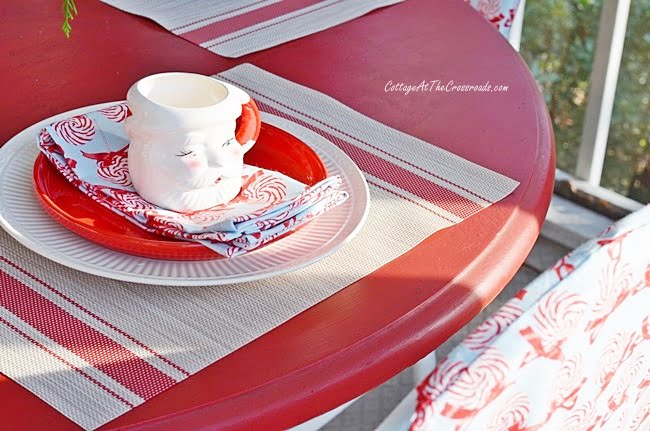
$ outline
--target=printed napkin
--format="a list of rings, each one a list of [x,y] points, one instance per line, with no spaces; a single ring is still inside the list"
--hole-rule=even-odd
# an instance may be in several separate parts
[[[340,190],[341,180],[338,176],[330,177],[310,187],[283,174],[249,165],[244,166],[241,192],[233,201],[204,210],[187,213],[181,213],[164,209],[148,202],[138,195],[131,182],[128,169],[128,142],[123,124],[129,113],[127,104],[121,103],[93,112],[56,122],[41,130],[38,140],[39,149],[67,180],[92,199],[147,231],[168,237],[199,242],[225,257],[233,257],[255,249],[291,231],[344,202],[349,194]]]

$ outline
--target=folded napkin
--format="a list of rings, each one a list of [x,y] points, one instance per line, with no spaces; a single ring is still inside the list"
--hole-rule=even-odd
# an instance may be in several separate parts
[[[39,149],[64,176],[83,193],[97,202],[147,231],[168,237],[199,242],[225,257],[241,255],[281,236],[344,202],[349,195],[340,189],[341,181],[340,177],[330,177],[310,187],[280,173],[248,165],[244,166],[241,192],[233,201],[204,210],[190,213],[181,213],[164,209],[150,203],[140,197],[133,187],[128,172],[127,157],[129,145],[123,125],[128,113],[127,104],[121,103],[97,111],[56,122],[41,130],[38,140]]]
[[[206,0],[186,0],[181,2],[174,0],[102,0],[103,2],[121,10],[151,19],[173,33],[193,43],[220,55],[235,58],[254,52],[269,48],[328,29],[359,17],[379,8],[396,4],[405,0],[297,0],[289,1],[267,0],[214,1]]]

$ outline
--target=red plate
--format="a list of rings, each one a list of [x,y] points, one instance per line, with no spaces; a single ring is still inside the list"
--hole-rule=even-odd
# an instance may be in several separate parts
[[[35,162],[33,175],[36,194],[41,205],[56,221],[77,234],[102,246],[121,252],[149,258],[177,260],[205,260],[221,257],[201,244],[161,237],[145,231],[99,204],[82,193],[65,179],[52,165],[43,154],[39,154]],[[257,143],[245,156],[245,163],[280,172],[305,184],[312,185],[326,178],[327,174],[326,169],[318,155],[305,143],[288,133],[274,126],[263,123]]]

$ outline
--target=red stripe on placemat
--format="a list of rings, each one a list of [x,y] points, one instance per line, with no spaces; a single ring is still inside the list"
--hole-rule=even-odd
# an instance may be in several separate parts
[[[198,44],[226,35],[263,22],[271,20],[276,18],[319,3],[322,0],[293,0],[291,1],[283,1],[259,8],[246,13],[206,25],[200,28],[183,33],[178,34],[185,39]]]
[[[32,327],[86,361],[142,398],[149,399],[175,384],[174,380],[121,345],[72,315],[12,276],[0,270],[0,282],[3,287],[0,291],[0,304]]]
[[[222,44],[254,33],[286,22],[297,18],[305,16],[329,7],[342,2],[344,0],[337,0],[332,3],[326,4],[316,8],[306,11],[302,13],[287,17],[284,19],[276,22],[270,23],[267,25],[250,30],[250,31],[238,34],[224,40],[221,40],[205,46],[207,48],[211,48]]]
[[[101,323],[125,337],[138,346],[189,378],[191,373],[181,367],[132,336],[84,307],[73,299],[67,296],[55,288],[29,272],[15,263],[0,255],[0,260],[11,266],[33,280],[37,282],[50,291]]]
[[[432,213],[448,222],[452,224],[452,225],[456,223],[456,221],[450,219],[446,216],[434,210],[430,207],[428,207],[419,202],[412,199],[399,194],[393,190],[389,189],[374,181],[366,178],[367,183],[371,185],[391,194],[399,198],[404,199],[411,203],[420,207]]]
[[[0,322],[4,324],[30,342],[43,350],[59,361],[75,371],[103,390],[129,407],[134,409],[135,405],[126,400],[122,397],[82,370],[55,353],[28,335],[12,324],[1,317],[0,318]]]
[[[351,140],[364,144],[385,155],[393,159],[403,163],[421,172],[428,174],[473,196],[486,203],[492,204],[494,202],[482,196],[475,192],[433,172],[418,166],[384,150],[357,137],[344,132],[331,125],[327,124],[316,118],[308,114],[295,109],[272,98],[230,79],[219,76],[219,78],[245,89],[250,92],[270,100],[288,110],[303,115],[316,123],[323,125],[345,136]]]
[[[463,219],[468,217],[483,209],[480,205],[448,189],[430,181],[410,171],[392,163],[338,137],[298,118],[285,113],[256,100],[258,107],[262,110],[289,120],[305,127],[317,133],[332,142],[342,150],[358,165],[360,169],[388,183],[423,199]]]

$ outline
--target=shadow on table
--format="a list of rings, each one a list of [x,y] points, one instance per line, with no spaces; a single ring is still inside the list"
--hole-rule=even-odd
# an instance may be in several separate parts
[[[176,386],[173,392],[164,392],[146,403],[147,409],[155,409],[157,404],[169,404],[169,399],[189,400],[196,405],[227,398],[266,384],[273,386],[275,379],[303,373],[316,415],[333,408],[332,400],[346,401],[360,395],[387,380],[412,364],[442,343],[476,313],[486,299],[477,296],[473,288],[437,280],[419,280],[408,277],[391,277],[374,281],[380,286],[375,293],[352,286],[326,299],[317,307],[306,310],[247,345],[232,352],[224,361],[220,361]],[[142,311],[139,318],[150,321],[149,344],[166,357],[177,363],[197,365],[189,371],[195,372],[224,355],[222,348],[233,348],[235,341],[221,330],[216,335],[203,328],[190,330],[176,318],[161,327],[159,318]],[[44,419],[58,414],[43,402],[9,380],[0,377],[0,399],[13,399],[21,424],[37,427],[44,424]],[[58,370],[22,375],[17,381],[27,388],[36,388],[46,379],[53,382],[67,380],[65,375],[76,371],[62,367]],[[183,295],[183,289],[162,287],[166,300],[174,301]],[[110,349],[93,345],[94,358],[111,358]],[[184,318],[200,322],[211,314],[206,308]],[[19,347],[4,342],[0,347],[3,352]],[[131,285],[132,290],[143,292],[153,287]],[[277,391],[273,390],[276,395],[268,399],[269,409],[277,402]],[[298,417],[292,419],[288,426],[309,419]],[[373,300],[373,295],[382,295],[384,300],[381,304]],[[65,389],[69,397],[78,389],[72,386]],[[122,360],[120,367],[136,366]],[[248,323],[244,320],[240,324],[244,329]],[[349,387],[345,380],[355,380]],[[37,409],[39,415],[29,414]],[[220,320],[212,314],[212,320]]]

